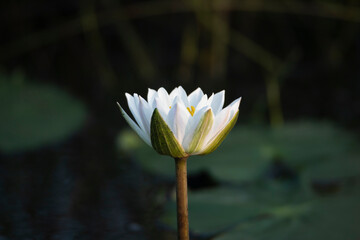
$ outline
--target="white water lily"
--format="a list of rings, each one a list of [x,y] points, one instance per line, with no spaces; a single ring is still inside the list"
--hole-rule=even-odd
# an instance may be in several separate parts
[[[235,124],[237,119],[241,98],[239,98],[223,109],[225,94],[224,90],[208,97],[199,87],[188,96],[181,86],[168,93],[163,87],[156,91],[149,88],[146,100],[137,94],[132,95],[125,93],[129,108],[135,120],[132,120],[120,105],[119,106],[124,117],[129,124],[133,129],[146,143],[154,148],[158,153],[178,158],[186,157],[192,155],[200,155],[207,154],[213,151],[218,147]]]

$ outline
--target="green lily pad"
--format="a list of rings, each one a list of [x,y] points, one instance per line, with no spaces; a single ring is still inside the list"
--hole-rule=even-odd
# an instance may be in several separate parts
[[[235,128],[218,150],[211,154],[205,156],[188,158],[188,168],[190,174],[200,170],[206,170],[223,183],[220,187],[208,190],[202,190],[189,193],[189,219],[192,232],[208,235],[219,233],[214,239],[219,240],[248,239],[259,240],[278,239],[359,239],[360,233],[355,223],[360,222],[360,192],[356,192],[360,170],[359,154],[356,149],[358,142],[349,134],[325,123],[305,123],[290,123],[282,128],[277,129],[242,127]],[[171,158],[158,156],[150,147],[139,149],[136,154],[142,166],[149,171],[174,178],[174,164]],[[320,180],[320,185],[333,180],[339,180],[344,188],[340,188],[325,197],[307,190],[312,187],[313,180]],[[176,208],[174,198],[166,204],[161,221],[175,229],[176,225]],[[275,161],[281,160],[281,164],[277,165],[292,173],[293,177],[286,179],[268,178],[266,174]],[[232,186],[243,186],[229,188],[227,182]],[[246,181],[243,185],[235,184]]]
[[[270,132],[271,136],[271,145],[280,149],[283,158],[290,164],[296,165],[303,164],[311,164],[316,161],[340,158],[349,153],[355,150],[358,143],[352,135],[343,130],[339,129],[328,123],[318,123],[304,122],[302,123],[291,123],[282,128],[277,129]]]
[[[213,239],[220,240],[247,239],[259,240],[278,239],[356,239],[360,238],[360,232],[356,225],[360,220],[360,193],[357,189],[360,169],[359,155],[356,151],[357,142],[352,136],[327,124],[298,123],[287,125],[283,128],[274,130],[268,129],[236,128],[229,136],[219,150],[210,155],[202,157],[194,157],[189,159],[189,169],[195,170],[201,167],[207,170],[221,181],[235,183],[246,180],[246,185],[231,185],[240,187],[227,188],[222,185],[214,189],[189,193],[189,207],[190,227],[193,232],[208,235],[214,233],[221,233]],[[271,179],[264,177],[264,170],[268,170],[271,162],[278,159],[294,172],[295,177],[288,180]],[[320,185],[325,183],[325,188],[329,188],[328,183],[333,184],[332,180],[339,180],[343,187],[337,189],[326,195],[326,198],[307,190],[312,187],[313,180],[320,180]],[[176,212],[174,199],[165,207],[165,211],[162,221],[176,228]],[[302,184],[298,184],[298,178]],[[262,218],[258,216],[267,216]]]
[[[292,168],[302,168],[317,162],[340,159],[352,152],[354,150],[357,143],[351,135],[332,126],[326,123],[312,123],[304,122],[302,123],[293,123],[277,129],[246,127],[237,127],[232,130],[225,141],[216,151],[211,154],[203,156],[194,156],[189,158],[188,163],[188,170],[189,174],[202,170],[207,170],[216,178],[221,181],[233,182],[238,183],[244,181],[252,181],[262,176],[264,171],[275,158],[279,158]],[[137,159],[145,169],[154,173],[170,177],[174,177],[174,165],[173,160],[169,157],[164,157],[157,154],[147,146],[140,148],[137,152]]]
[[[278,239],[294,239],[298,240],[309,239],[331,240],[342,239],[358,239],[360,236],[360,229],[356,226],[360,219],[360,196],[358,191],[339,194],[335,196],[323,198],[316,197],[309,198],[302,194],[292,200],[277,197],[270,191],[264,190],[262,195],[255,194],[252,188],[247,190],[222,187],[219,188],[189,193],[189,216],[190,228],[192,232],[202,235],[217,235],[216,240],[251,239],[255,240]],[[164,214],[160,221],[176,230],[176,208],[174,199],[166,205]]]
[[[225,180],[228,180],[229,178],[245,180],[252,179],[256,176],[259,176],[262,168],[266,166],[268,162],[268,158],[258,149],[258,144],[263,141],[260,132],[245,130],[245,132],[240,128],[235,128],[224,142],[216,151],[208,155],[202,156],[193,156],[188,159],[188,173],[190,174],[195,173],[201,170],[208,170],[217,177],[223,176],[224,171],[232,171],[226,173],[227,177]],[[174,161],[171,157],[158,155],[152,148],[144,144],[135,153],[138,161],[140,162],[144,169],[154,173],[173,178],[174,176]],[[244,134],[248,136],[248,138],[236,136],[237,137],[231,136],[236,132]],[[238,151],[241,152],[242,159],[239,163],[239,156]],[[237,144],[242,146],[240,150]]]
[[[282,240],[290,239],[301,240],[305,239],[312,240],[332,240],[345,239],[343,240],[359,239],[360,235],[360,229],[357,227],[360,220],[360,200],[359,195],[355,196],[340,196],[332,198],[318,199],[314,202],[310,212],[307,215],[289,218],[280,218],[276,217],[263,220],[249,224],[240,224],[234,229],[215,239],[218,240],[249,239],[258,240]]]
[[[189,192],[189,220],[192,231],[198,233],[216,232],[227,228],[232,225],[236,224],[243,219],[255,216],[261,212],[261,210],[255,203],[250,201],[250,196],[240,191],[233,192],[231,189],[222,188],[207,191]],[[165,213],[161,220],[166,224],[176,229],[176,206],[174,198],[165,208]]]
[[[317,180],[346,180],[347,178],[358,177],[360,176],[360,160],[359,155],[353,155],[355,156],[350,155],[348,156],[346,155],[339,159],[332,159],[328,161],[317,162],[307,167],[302,175],[306,181]]]
[[[0,150],[6,153],[35,149],[43,146],[56,143],[67,138],[82,126],[86,118],[86,109],[82,103],[65,92],[55,87],[44,85],[27,83],[17,84],[2,80],[0,83],[0,107],[1,111],[0,126]]]
[[[302,172],[301,177],[303,187],[311,192],[312,191],[324,194],[330,194],[339,191],[343,187],[347,186],[355,179],[360,177],[360,161],[359,155],[344,155],[342,158],[316,162],[314,164],[310,165]]]
[[[254,222],[256,222],[264,216],[269,215],[276,219],[295,218],[306,213],[311,209],[311,205],[307,203],[291,204],[277,197],[273,198],[271,192],[268,191],[266,197],[255,194],[251,191],[222,187],[219,188],[194,192],[189,192],[189,219],[191,231],[197,233],[215,234],[224,231],[230,230],[238,225],[248,224]],[[175,229],[176,227],[176,209],[175,200],[171,200],[165,208],[165,213],[161,219],[161,221]]]

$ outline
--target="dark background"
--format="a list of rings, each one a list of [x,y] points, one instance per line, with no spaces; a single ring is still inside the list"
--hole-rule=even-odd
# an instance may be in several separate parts
[[[242,95],[238,125],[251,125],[275,128],[290,122],[306,119],[312,121],[327,121],[355,135],[359,136],[360,102],[360,3],[353,0],[342,1],[330,0],[314,1],[274,0],[154,1],[150,0],[138,1],[38,1],[1,1],[0,6],[0,52],[1,86],[17,81],[26,86],[49,86],[64,92],[82,104],[85,113],[80,125],[65,137],[41,143],[33,147],[15,147],[11,150],[0,149],[0,239],[167,239],[162,228],[157,226],[153,220],[159,216],[159,210],[152,203],[158,184],[125,154],[119,152],[115,143],[120,130],[127,127],[116,105],[116,100],[126,107],[125,92],[147,95],[147,88],[165,87],[169,91],[181,84],[189,93],[200,86],[207,94],[226,89],[226,104]],[[54,118],[61,120],[67,112],[53,111]],[[2,123],[4,128],[11,129],[13,125],[8,120]],[[19,139],[33,136],[18,132]],[[39,98],[39,104],[46,104],[46,99]],[[1,98],[4,104],[10,106],[5,98]],[[10,114],[3,111],[1,119]]]

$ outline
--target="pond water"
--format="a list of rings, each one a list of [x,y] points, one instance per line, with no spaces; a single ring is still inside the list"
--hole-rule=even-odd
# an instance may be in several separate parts
[[[112,136],[106,136],[106,130],[93,126],[89,126],[73,138],[60,146],[49,147],[34,151],[12,155],[2,155],[0,163],[0,239],[121,239],[160,239],[153,220],[155,216],[154,208],[149,206],[152,204],[151,195],[151,183],[145,180],[140,169],[128,158],[122,157],[116,153]]]

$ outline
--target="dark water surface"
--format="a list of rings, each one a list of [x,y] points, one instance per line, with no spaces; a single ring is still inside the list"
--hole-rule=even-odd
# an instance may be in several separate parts
[[[151,183],[145,179],[140,170],[127,158],[116,153],[113,140],[115,133],[107,134],[105,129],[96,128],[92,125],[87,127],[79,134],[61,146],[51,147],[29,153],[23,153],[10,156],[1,156],[0,165],[0,239],[102,239],[161,239],[153,221],[156,212],[152,206],[151,193]]]

